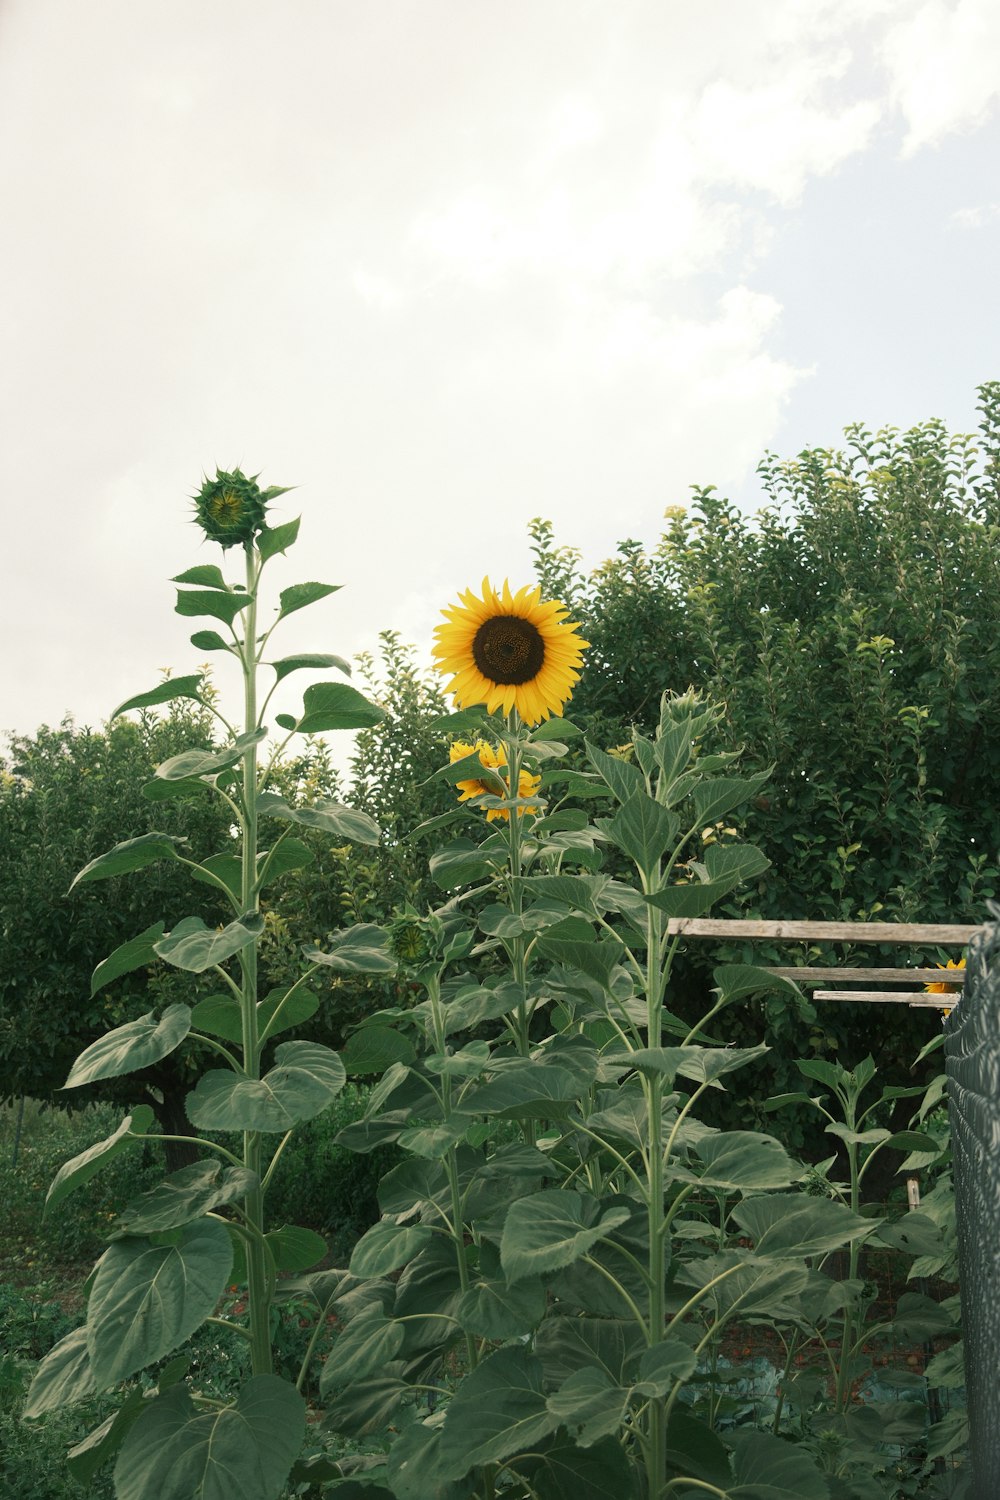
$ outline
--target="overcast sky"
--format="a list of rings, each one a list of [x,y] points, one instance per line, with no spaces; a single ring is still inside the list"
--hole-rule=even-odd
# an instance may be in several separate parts
[[[1000,377],[996,269],[1000,262],[1000,5],[990,0],[260,0],[0,0],[0,253],[3,687],[0,728],[29,732],[68,713],[97,725],[120,700],[199,663],[167,579],[193,563],[220,560],[189,524],[189,496],[216,463],[300,488],[279,502],[278,520],[302,512],[302,543],[273,567],[276,586],[313,577],[345,588],[288,624],[283,647],[354,654],[392,628],[426,652],[440,608],[481,575],[530,581],[527,520],[542,514],[595,565],[625,536],[655,537],[664,508],[708,482],[755,508],[760,455],[835,443],[845,422],[907,425],[934,416],[973,431],[976,384]]]

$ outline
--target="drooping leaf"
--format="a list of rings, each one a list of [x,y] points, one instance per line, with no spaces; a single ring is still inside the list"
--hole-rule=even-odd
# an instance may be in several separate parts
[[[77,874],[69,887],[70,892],[80,884],[114,877],[137,870],[161,860],[176,860],[178,846],[185,844],[185,839],[160,833],[152,832],[119,843],[110,850],[92,860]]]
[[[258,814],[320,830],[338,837],[376,847],[382,838],[377,824],[365,813],[330,800],[322,800],[308,807],[296,808],[289,806],[285,799],[274,793],[264,793],[258,799]]]
[[[324,669],[333,667],[350,676],[352,670],[349,662],[337,655],[326,653],[300,653],[282,658],[270,664],[276,673],[276,680],[281,681],[294,671]]]
[[[231,1500],[277,1500],[305,1435],[305,1403],[293,1385],[271,1374],[252,1377],[241,1389],[234,1405],[205,1412],[195,1407],[186,1386],[178,1386],[154,1398],[131,1430],[121,1450],[114,1470],[115,1494],[123,1500]]]
[[[329,947],[324,952],[313,946],[304,946],[302,952],[309,961],[346,973],[396,973],[397,961],[388,948],[388,932],[374,924],[359,924],[331,936]]]
[[[788,1187],[802,1178],[803,1169],[790,1158],[782,1144],[773,1137],[754,1132],[732,1131],[703,1136],[694,1147],[704,1166],[701,1171],[690,1171],[671,1163],[670,1171],[678,1180],[745,1193],[767,1189]]]
[[[126,1238],[113,1242],[98,1262],[89,1300],[86,1329],[93,1377],[97,1387],[115,1384],[173,1351],[212,1313],[227,1281],[232,1263],[232,1243],[224,1223],[205,1216],[175,1231],[169,1243],[156,1243],[146,1238]]]
[[[377,1377],[355,1381],[345,1388],[338,1390],[326,1404],[326,1423],[336,1431],[359,1437],[364,1437],[383,1430],[389,1425],[405,1399],[411,1395],[411,1386],[397,1373],[386,1373]],[[403,1367],[396,1363],[395,1370],[400,1371]]]
[[[154,944],[156,954],[170,964],[187,972],[200,973],[223,962],[254,942],[264,930],[264,918],[258,913],[248,913],[219,930],[207,927],[200,917],[188,917],[181,920],[169,933]]]
[[[383,1220],[368,1230],[355,1245],[349,1264],[351,1274],[362,1279],[385,1276],[405,1265],[432,1237],[432,1230],[425,1225],[407,1226]]]
[[[376,1375],[399,1353],[405,1337],[405,1327],[399,1320],[388,1318],[380,1307],[373,1307],[352,1319],[338,1339],[330,1356],[324,1365],[320,1380],[321,1393],[325,1395],[344,1386]]]
[[[184,697],[200,701],[200,689],[205,677],[201,672],[187,676],[166,679],[155,688],[127,700],[117,707],[110,716],[110,722],[122,714],[134,709],[149,707]]]
[[[46,1211],[52,1209],[64,1198],[99,1172],[121,1151],[137,1144],[133,1137],[147,1133],[154,1118],[153,1110],[148,1105],[140,1105],[127,1115],[114,1133],[106,1139],[91,1146],[61,1166],[50,1186],[46,1198]]]
[[[463,1109],[470,1113],[517,1119],[557,1117],[566,1113],[577,1092],[576,1079],[568,1069],[539,1062],[519,1060],[492,1075],[486,1082],[472,1090],[463,1100]]]
[[[733,1451],[735,1482],[728,1491],[733,1500],[828,1500],[829,1492],[827,1479],[811,1455],[802,1447],[787,1442],[767,1432],[738,1430],[727,1436],[727,1442]]]
[[[142,1389],[133,1388],[126,1397],[122,1406],[108,1417],[67,1453],[67,1467],[79,1485],[88,1486],[96,1473],[117,1452],[145,1405]]]
[[[548,1410],[542,1384],[542,1366],[524,1346],[508,1346],[495,1351],[466,1376],[448,1406],[441,1431],[440,1462],[445,1478],[460,1479],[474,1467],[501,1460],[527,1449],[556,1429],[558,1422]]]
[[[645,1396],[664,1397],[670,1394],[678,1383],[689,1379],[697,1367],[698,1357],[694,1349],[680,1338],[672,1337],[663,1340],[644,1351],[639,1362],[639,1380],[635,1388],[637,1393]]]
[[[291,586],[281,591],[279,596],[280,606],[278,617],[280,619],[325,597],[339,590],[341,586],[324,584],[316,582],[308,582]]]
[[[578,1446],[558,1436],[538,1446],[540,1461],[530,1469],[532,1491],[537,1500],[637,1500],[638,1492],[636,1471],[617,1437],[607,1436],[587,1447]]]
[[[300,839],[285,837],[271,850],[265,850],[258,857],[258,873],[259,887],[262,891],[274,880],[287,873],[304,868],[314,862],[315,857],[312,850]]]
[[[179,1003],[169,1006],[158,1019],[153,1011],[106,1034],[86,1048],[74,1062],[64,1088],[78,1087],[101,1079],[121,1076],[148,1066],[173,1052],[187,1036],[191,1026],[191,1011],[187,1005]]]
[[[505,1341],[526,1336],[536,1328],[545,1315],[547,1303],[546,1290],[541,1278],[529,1277],[512,1286],[503,1279],[493,1279],[476,1282],[464,1293],[459,1305],[458,1316],[461,1325],[478,1337],[494,1341]]]
[[[337,1054],[321,1044],[301,1041],[280,1044],[275,1051],[275,1066],[260,1080],[241,1078],[228,1069],[211,1070],[203,1075],[185,1103],[189,1118],[198,1130],[257,1130],[269,1133],[283,1133],[296,1124],[320,1113],[341,1090],[346,1080],[345,1070]]]
[[[266,738],[268,732],[265,726],[237,737],[229,746],[214,751],[194,750],[185,751],[166,760],[156,768],[156,776],[162,780],[174,781],[215,774],[237,764],[249,750]]]
[[[245,1169],[227,1166],[217,1159],[197,1161],[173,1173],[155,1187],[130,1202],[113,1225],[116,1234],[147,1235],[162,1233],[189,1223],[221,1205],[241,1200],[257,1183],[257,1175]]]
[[[125,974],[156,961],[154,944],[164,931],[163,921],[153,924],[135,937],[117,948],[95,968],[91,978],[91,999],[105,986]]]
[[[569,1265],[587,1253],[596,1242],[629,1220],[630,1210],[623,1206],[605,1207],[589,1194],[556,1188],[533,1193],[512,1204],[505,1221],[500,1250],[502,1267],[509,1281],[515,1283],[527,1276],[540,1275]]]
[[[458,886],[469,884],[488,875],[493,867],[489,857],[483,854],[480,846],[467,839],[458,839],[433,854],[429,861],[429,871],[436,884],[446,891]]]
[[[711,825],[738,806],[757,794],[770,779],[773,767],[760,773],[743,778],[714,778],[704,782],[694,789],[693,796],[696,819],[700,825]]]
[[[745,1198],[733,1208],[732,1218],[754,1242],[755,1255],[764,1258],[786,1258],[824,1255],[844,1247],[854,1240],[869,1236],[878,1226],[878,1221],[853,1214],[847,1206],[834,1200],[797,1194],[778,1193],[760,1197]]]
[[[40,1362],[30,1386],[23,1410],[24,1418],[34,1418],[83,1400],[94,1394],[97,1388],[92,1373],[86,1339],[86,1329],[80,1326],[60,1340]]]
[[[720,996],[729,1002],[754,994],[770,991],[779,992],[798,999],[801,995],[796,985],[788,979],[756,966],[743,964],[726,964],[713,968],[713,979]]]
[[[548,1410],[581,1446],[588,1447],[601,1439],[618,1433],[623,1421],[624,1410],[628,1397],[628,1391],[614,1383],[603,1368],[592,1366],[576,1370],[547,1401]]]

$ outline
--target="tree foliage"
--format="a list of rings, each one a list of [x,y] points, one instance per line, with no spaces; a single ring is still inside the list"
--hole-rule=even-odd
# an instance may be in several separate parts
[[[753,803],[742,824],[771,860],[771,870],[730,903],[731,916],[972,922],[984,917],[983,902],[997,891],[1000,803],[1000,382],[981,387],[981,439],[950,433],[934,420],[904,432],[850,426],[843,449],[809,449],[784,462],[769,454],[758,467],[768,503],[750,517],[708,488],[697,489],[689,508],[670,507],[661,538],[652,547],[625,540],[614,557],[588,576],[572,548],[556,545],[549,523],[533,522],[537,571],[547,593],[568,599],[592,646],[571,710],[598,742],[629,742],[632,723],[648,731],[662,691],[693,686],[725,705],[724,749],[743,748],[746,770],[774,767],[769,786]],[[811,1035],[816,1051],[842,1045],[860,1057],[872,1015],[828,1007]],[[935,1020],[906,1011],[880,1024],[884,1048],[902,1067]],[[785,1022],[772,1000],[772,1023],[780,1032]]]

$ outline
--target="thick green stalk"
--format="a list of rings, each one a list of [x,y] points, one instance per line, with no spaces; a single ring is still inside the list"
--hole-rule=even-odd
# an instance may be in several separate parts
[[[448,1178],[452,1230],[460,1285],[463,1293],[469,1291],[470,1283],[464,1243],[464,1224],[456,1152],[455,1147],[449,1147],[443,1160]],[[435,1049],[442,1057],[446,1052],[445,1021],[440,991],[440,974],[436,972],[428,976],[426,983],[427,993],[430,1000]],[[443,1074],[441,1096],[442,1114],[445,1124],[449,1124],[452,1113],[452,1079]],[[474,1337],[466,1330],[465,1338],[470,1370],[478,1365],[478,1351]]]
[[[665,1306],[665,1243],[663,1234],[664,1160],[662,1133],[663,1075],[655,1071],[649,1076],[646,1088],[648,1113],[649,1155],[648,1209],[649,1333],[650,1346],[656,1346],[663,1338]],[[662,1033],[660,1000],[661,970],[662,916],[656,908],[650,907],[648,915],[647,994],[648,1041],[651,1048],[660,1047]],[[665,1481],[666,1459],[666,1413],[663,1399],[654,1397],[650,1403],[648,1417],[649,1440],[646,1455],[649,1500],[659,1500]]]
[[[247,1193],[244,1207],[247,1221],[258,1233],[246,1247],[252,1365],[254,1376],[273,1372],[270,1332],[270,1281],[267,1254],[262,1238],[264,1231],[263,1191],[260,1185]],[[256,891],[257,840],[257,747],[251,744],[245,752],[242,764],[242,860],[241,901],[243,914],[258,910],[259,900]],[[257,690],[256,591],[259,578],[252,541],[246,544],[246,586],[252,600],[243,613],[244,627],[242,662],[244,678],[244,731],[250,733],[257,727]],[[257,1016],[257,941],[241,951],[242,988],[241,1001],[244,1071],[249,1080],[260,1078],[260,1047]],[[262,1169],[261,1141],[259,1132],[245,1130],[243,1140],[244,1166],[260,1180]]]

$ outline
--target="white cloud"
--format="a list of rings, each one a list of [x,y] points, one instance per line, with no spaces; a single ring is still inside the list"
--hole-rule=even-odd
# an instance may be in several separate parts
[[[954,211],[951,217],[950,222],[953,227],[966,230],[974,230],[1000,219],[1000,202],[992,202],[983,204],[968,206]]]
[[[883,42],[882,55],[889,72],[892,97],[907,123],[903,154],[912,154],[923,146],[936,144],[951,132],[973,129],[984,121],[1000,95],[1000,7],[995,0],[960,0],[950,5],[941,0],[928,0],[914,15],[890,28]]]

